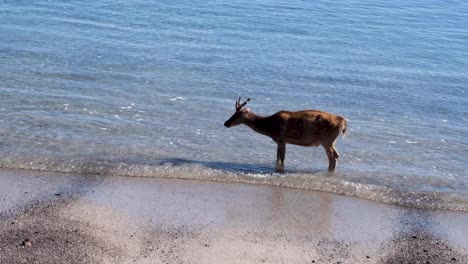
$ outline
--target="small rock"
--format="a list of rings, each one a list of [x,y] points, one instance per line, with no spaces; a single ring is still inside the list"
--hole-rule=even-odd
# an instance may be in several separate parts
[[[21,244],[21,246],[26,247],[31,247],[32,245],[31,240],[28,238],[26,238]]]
[[[416,236],[412,236],[413,239],[416,239],[418,237]]]
[[[60,193],[56,193],[53,195],[57,196],[61,196],[61,194]]]
[[[370,257],[371,256],[367,256],[365,257],[369,259]]]
[[[456,258],[452,257],[451,260],[452,261],[456,261]]]
[[[205,244],[205,247],[209,247],[209,245],[207,244]]]

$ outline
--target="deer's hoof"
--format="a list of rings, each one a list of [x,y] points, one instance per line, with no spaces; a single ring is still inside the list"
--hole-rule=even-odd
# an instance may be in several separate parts
[[[275,172],[278,173],[284,173],[284,168],[275,168]]]
[[[284,164],[283,164],[279,162],[277,162],[276,165],[275,172],[282,173],[284,172]]]

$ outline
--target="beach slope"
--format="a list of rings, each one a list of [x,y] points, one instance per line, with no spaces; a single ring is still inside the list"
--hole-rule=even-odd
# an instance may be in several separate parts
[[[0,263],[468,263],[468,239],[465,233],[468,228],[468,213],[451,211],[427,211],[382,204],[355,198],[326,193],[278,187],[232,183],[168,179],[66,174],[24,171],[0,170]]]

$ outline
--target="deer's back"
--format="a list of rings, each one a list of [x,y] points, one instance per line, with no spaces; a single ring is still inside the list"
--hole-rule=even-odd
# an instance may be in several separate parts
[[[324,143],[335,141],[341,131],[344,118],[330,113],[316,110],[305,110],[296,112],[284,111],[280,111],[273,115],[279,120],[281,120],[281,128],[280,139],[284,140],[287,143],[305,146],[317,146]]]

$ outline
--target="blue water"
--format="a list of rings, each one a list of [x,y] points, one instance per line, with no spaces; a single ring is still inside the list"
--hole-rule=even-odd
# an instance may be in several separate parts
[[[327,191],[379,201],[423,208],[468,210],[468,3],[464,1],[234,1],[0,1],[0,167],[6,168],[118,175],[238,181]],[[276,156],[276,143],[244,126],[227,129],[222,125],[233,113],[237,96],[251,97],[250,108],[257,114],[268,115],[280,110],[320,109],[344,116],[350,121],[347,139],[338,139],[337,148],[341,155],[336,173],[326,173],[328,161],[322,148],[287,147],[285,175],[273,173]]]

